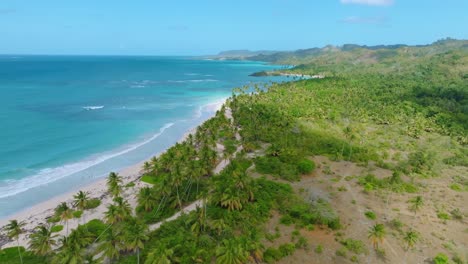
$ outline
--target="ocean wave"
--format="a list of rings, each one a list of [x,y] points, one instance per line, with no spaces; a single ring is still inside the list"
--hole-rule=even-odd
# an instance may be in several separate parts
[[[187,83],[191,82],[191,83],[208,82],[218,82],[218,80],[214,79],[195,79],[191,80],[168,80],[169,83]]]
[[[82,108],[89,111],[90,110],[96,110],[104,108],[104,106],[86,106],[82,107]]]
[[[219,110],[220,110],[223,104],[224,104],[228,97],[224,97],[226,98],[221,98],[213,102],[199,106],[195,111],[195,118],[197,119],[202,117],[204,111],[205,112],[210,113],[214,113]]]
[[[5,180],[0,186],[0,198],[3,198],[15,195],[26,191],[30,189],[44,185],[58,180],[92,167],[110,159],[124,154],[134,150],[152,141],[161,135],[167,129],[173,126],[175,123],[168,123],[160,128],[159,132],[142,142],[130,146],[120,151],[114,153],[102,155],[95,158],[61,166],[54,168],[49,168],[41,169],[37,174],[18,180]]]

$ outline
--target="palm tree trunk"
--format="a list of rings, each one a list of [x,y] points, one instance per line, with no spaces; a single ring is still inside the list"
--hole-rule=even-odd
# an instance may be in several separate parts
[[[137,248],[137,264],[141,263],[140,262],[139,253],[139,248]]]
[[[182,207],[179,195],[178,185],[176,188],[177,193],[177,197],[180,210]]]
[[[23,264],[23,262],[20,248],[19,243],[19,237],[17,237],[16,241],[17,239],[17,246],[18,252],[20,259],[21,264]]]

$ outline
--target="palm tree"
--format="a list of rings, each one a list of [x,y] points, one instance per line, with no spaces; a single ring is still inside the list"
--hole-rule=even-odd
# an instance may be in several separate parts
[[[220,194],[219,203],[221,206],[226,208],[231,211],[234,210],[241,210],[243,207],[242,203],[243,201],[242,197],[240,197],[239,192],[237,189],[233,188],[229,188],[224,191],[225,192]]]
[[[116,205],[112,204],[109,204],[107,208],[107,210],[104,214],[104,218],[107,224],[114,224],[119,222],[121,221],[123,217],[119,214],[121,213],[119,209]]]
[[[406,231],[404,238],[405,243],[406,241],[407,246],[406,250],[408,250],[414,247],[414,246],[419,239],[419,234],[415,231],[411,230],[407,232]]]
[[[112,196],[116,197],[120,195],[122,191],[122,189],[121,185],[123,181],[121,175],[120,177],[117,173],[111,172],[108,177],[107,181],[107,185],[108,189]]]
[[[80,190],[77,194],[73,196],[74,198],[73,206],[76,208],[77,208],[83,212],[83,222],[87,222],[85,220],[84,210],[85,212],[87,205],[89,201],[89,196],[88,198],[89,192],[84,192]]]
[[[150,173],[152,168],[152,166],[150,162],[146,161],[145,161],[143,165],[143,172],[146,174]]]
[[[383,240],[386,234],[385,228],[383,224],[377,224],[373,226],[372,226],[368,233],[368,238],[371,239],[374,249],[378,249],[379,243],[381,243]]]
[[[146,234],[148,229],[146,225],[138,221],[133,217],[128,223],[125,229],[124,239],[127,249],[136,252],[137,256],[137,264],[141,263],[140,262],[140,249],[144,249],[144,243],[150,238]]]
[[[68,226],[69,220],[73,219],[73,212],[66,202],[62,202],[56,209],[56,212],[59,214],[61,221],[65,223],[66,225],[66,234],[68,237],[68,233],[69,229]]]
[[[116,196],[113,201],[119,210],[122,219],[124,219],[132,214],[132,208],[128,201],[119,196]]]
[[[55,234],[53,234],[50,227],[44,225],[40,225],[35,228],[35,229],[33,233],[28,237],[30,238],[29,245],[29,249],[36,254],[42,256],[48,255],[52,250],[52,246],[53,248],[56,244],[56,242],[55,238],[58,236]]]
[[[109,228],[101,239],[103,243],[100,244],[98,248],[98,252],[102,252],[103,253],[102,258],[106,258],[108,259],[110,263],[115,259],[117,259],[120,255],[120,250],[123,249],[121,235],[120,231],[116,228]]]
[[[156,204],[153,194],[152,188],[148,187],[145,187],[140,190],[140,191],[137,198],[138,200],[138,204],[142,207],[143,207],[146,212],[153,210],[153,209]]]
[[[10,220],[8,224],[5,227],[5,231],[7,232],[7,236],[11,239],[15,239],[17,243],[18,253],[20,258],[20,262],[23,263],[23,261],[19,244],[19,235],[23,233],[23,229],[22,229],[25,225],[25,223],[23,222],[19,222],[16,220]]]
[[[216,257],[217,255],[216,263],[223,264],[240,264],[244,263],[248,260],[249,254],[242,245],[239,240],[233,239],[226,239],[222,241],[222,245],[216,249]]]
[[[81,247],[70,239],[65,237],[64,237],[60,239],[62,246],[59,251],[58,254],[55,255],[52,260],[52,264],[73,264],[84,263],[84,258],[83,254],[84,248]]]
[[[84,263],[85,261],[84,252],[87,246],[88,246],[93,242],[92,235],[86,228],[80,226],[71,232],[69,237],[60,239],[62,245],[57,255],[53,258],[52,262],[56,264],[65,264]]]

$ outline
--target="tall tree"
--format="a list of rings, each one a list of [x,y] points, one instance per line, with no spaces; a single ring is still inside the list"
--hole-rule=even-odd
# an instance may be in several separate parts
[[[52,249],[56,244],[56,240],[57,234],[53,234],[51,230],[51,227],[43,225],[40,225],[35,228],[34,232],[30,235],[29,245],[29,249],[36,254],[42,256],[49,255],[47,254],[51,253]]]
[[[148,187],[143,187],[139,192],[137,198],[139,206],[143,207],[143,209],[147,212],[153,210],[156,205],[156,201],[154,197],[153,190],[152,188]]]
[[[7,236],[11,239],[15,239],[17,243],[18,252],[21,264],[22,262],[23,264],[23,260],[20,247],[19,244],[19,237],[23,232],[23,228],[25,225],[25,223],[24,222],[20,222],[16,220],[10,220],[8,224],[5,227],[5,231],[7,232]]]
[[[124,248],[123,246],[122,239],[122,235],[120,230],[114,226],[113,226],[105,232],[101,239],[102,243],[98,246],[97,252],[103,253],[101,259],[107,259],[111,264],[116,258],[117,260],[120,256],[120,251]]]
[[[108,177],[107,180],[107,184],[108,190],[113,197],[116,197],[120,195],[122,191],[122,187],[121,186],[123,181],[121,176],[118,174],[114,172],[111,172]]]
[[[61,221],[65,223],[66,225],[66,236],[68,236],[69,230],[69,220],[73,219],[73,212],[66,202],[63,202],[59,204],[60,205],[56,208],[56,212],[59,214]]]
[[[77,194],[72,197],[74,197],[73,206],[78,209],[82,211],[83,213],[82,218],[84,223],[85,221],[85,211],[90,199],[89,198],[89,192],[84,192],[80,190]]]
[[[127,249],[132,251],[137,254],[137,264],[141,263],[140,262],[140,250],[144,248],[144,243],[150,238],[146,235],[148,230],[146,225],[135,218],[131,218],[126,224],[124,234],[124,242]]]

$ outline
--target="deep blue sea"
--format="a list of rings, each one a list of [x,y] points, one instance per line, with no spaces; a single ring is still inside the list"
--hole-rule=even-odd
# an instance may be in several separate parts
[[[176,142],[189,129],[196,126],[214,114],[217,103],[230,96],[232,89],[247,84],[281,80],[274,77],[259,78],[247,76],[253,72],[273,69],[279,67],[256,62],[234,61],[216,61],[177,57],[110,57],[88,56],[0,56],[0,217],[8,215],[92,181],[107,174],[144,160],[162,151]]]

